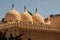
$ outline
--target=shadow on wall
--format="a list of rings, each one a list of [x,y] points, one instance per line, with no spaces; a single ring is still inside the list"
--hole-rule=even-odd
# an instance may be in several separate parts
[[[12,33],[10,33],[10,37],[8,37],[10,38],[6,37],[6,33],[8,30],[9,29],[5,30],[4,32],[0,32],[0,40],[22,40],[21,36],[23,36],[23,34],[21,34],[17,36],[17,35],[14,37],[13,38]],[[32,39],[28,37],[27,39],[30,40]]]

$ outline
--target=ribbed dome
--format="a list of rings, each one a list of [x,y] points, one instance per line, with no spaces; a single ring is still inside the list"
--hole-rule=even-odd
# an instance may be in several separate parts
[[[24,22],[30,22],[31,21],[32,22],[33,21],[32,17],[27,11],[26,9],[21,15],[21,20]]]
[[[33,17],[33,21],[35,22],[39,22],[44,23],[44,21],[41,15],[39,15],[39,12],[38,14],[37,9],[35,13],[32,17]]]
[[[12,9],[13,10],[8,11],[5,17],[5,21],[20,21],[21,20],[20,15],[16,10]]]
[[[14,4],[12,4],[12,7],[10,11],[8,11],[5,17],[4,21],[20,21],[21,19],[20,15],[14,8]]]
[[[21,16],[21,20],[24,22],[32,22],[33,21],[32,17],[28,12],[26,9],[26,6],[24,6],[24,12],[22,12]]]

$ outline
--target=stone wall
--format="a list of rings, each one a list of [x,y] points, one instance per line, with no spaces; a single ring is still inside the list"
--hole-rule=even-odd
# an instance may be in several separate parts
[[[21,38],[24,40],[28,40],[28,38],[31,38],[31,40],[60,40],[60,28],[59,30],[56,26],[52,25],[54,26],[50,25],[37,24],[33,23],[35,24],[29,23],[9,23],[7,24],[8,23],[0,25],[0,32],[4,32],[7,28],[8,30],[6,33],[6,37],[8,37],[9,39],[11,32],[14,38],[16,35],[20,36],[18,35],[23,34],[23,36]],[[2,25],[3,25],[3,26],[2,27]]]
[[[14,38],[16,35],[23,34],[22,38],[21,36],[22,40],[28,40],[28,38],[31,38],[31,40],[60,40],[60,33],[56,32],[48,31],[37,30],[27,29],[21,29],[16,28],[12,29],[9,29],[6,33],[6,37],[8,37],[9,39],[11,32]],[[5,31],[5,30],[4,29],[4,31]]]

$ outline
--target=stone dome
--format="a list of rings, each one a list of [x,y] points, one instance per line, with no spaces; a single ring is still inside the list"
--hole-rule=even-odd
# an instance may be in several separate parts
[[[32,15],[33,21],[35,22],[39,22],[44,23],[44,21],[41,15],[39,15],[38,11],[37,13],[37,8],[36,11],[34,15]]]
[[[24,22],[32,22],[33,20],[31,15],[27,12],[26,7],[24,8],[24,12],[22,12],[21,16],[21,20]]]
[[[5,17],[5,20],[3,21],[20,21],[21,19],[20,14],[12,7],[13,8],[9,11],[7,13]]]

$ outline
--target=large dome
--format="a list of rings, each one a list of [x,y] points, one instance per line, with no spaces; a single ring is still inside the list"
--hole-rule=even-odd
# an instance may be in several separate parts
[[[21,20],[20,15],[16,10],[12,9],[9,11],[8,11],[5,17],[5,20],[3,21],[20,21]]]
[[[35,13],[32,17],[33,17],[33,21],[35,22],[39,22],[44,23],[44,21],[41,15],[39,15],[39,12],[38,14],[37,9]]]

